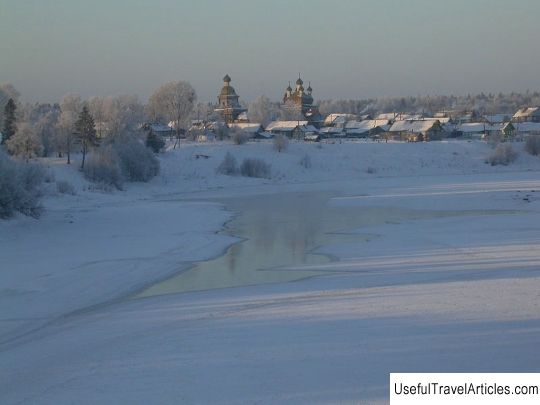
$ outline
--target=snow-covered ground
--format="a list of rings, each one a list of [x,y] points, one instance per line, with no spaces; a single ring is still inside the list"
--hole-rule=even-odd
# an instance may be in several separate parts
[[[483,162],[492,149],[481,142],[454,141],[418,144],[354,142],[327,144],[292,144],[285,153],[275,153],[270,143],[185,145],[162,156],[162,174],[148,184],[127,184],[126,190],[109,193],[92,190],[75,169],[54,160],[47,161],[56,178],[69,180],[77,190],[76,196],[51,194],[44,201],[47,211],[39,221],[21,217],[0,224],[0,403],[387,403],[389,372],[539,372],[540,307],[540,205],[540,159],[521,152],[513,165],[492,167]],[[345,242],[323,244],[316,250],[336,259],[332,262],[298,265],[295,269],[324,275],[291,283],[259,285],[132,299],[138,290],[188,267],[190,263],[218,256],[236,239],[218,231],[234,216],[221,201],[249,196],[264,200],[267,194],[322,193],[333,195],[327,206],[359,209],[375,207],[445,213],[343,230],[352,235]],[[273,165],[270,180],[218,175],[215,170],[228,150],[239,160],[255,156]],[[312,166],[307,169],[299,163],[307,153]]]

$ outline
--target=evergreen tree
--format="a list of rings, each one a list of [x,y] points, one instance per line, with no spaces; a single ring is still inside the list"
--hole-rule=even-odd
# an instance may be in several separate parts
[[[83,158],[82,157],[81,169],[84,169],[85,159],[87,153],[90,147],[97,145],[97,137],[94,120],[87,107],[85,106],[81,112],[77,121],[75,124],[76,132],[78,140],[81,141]]]
[[[146,146],[151,149],[154,153],[158,153],[159,152],[164,148],[165,144],[164,140],[159,136],[155,134],[151,128],[150,128],[147,135],[146,142]]]
[[[2,131],[2,145],[17,132],[16,119],[16,105],[13,99],[11,97],[7,103],[4,109],[4,125]]]

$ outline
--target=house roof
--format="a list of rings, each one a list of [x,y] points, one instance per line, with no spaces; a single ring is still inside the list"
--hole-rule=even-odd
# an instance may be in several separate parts
[[[343,124],[350,120],[356,119],[356,115],[352,114],[338,113],[332,113],[334,114],[330,114],[325,118],[324,123],[324,125]]]
[[[308,123],[308,121],[273,121],[267,125],[265,130],[268,131],[293,131],[296,127],[309,124]]]
[[[540,112],[539,107],[527,107],[525,108],[520,109],[514,114],[513,118],[523,118],[535,116],[540,116]]]
[[[232,129],[236,128],[246,132],[253,133],[260,131],[262,128],[261,124],[255,123],[232,123],[227,125]]]
[[[457,126],[457,130],[464,133],[483,133],[486,131],[494,131],[503,129],[501,125],[492,125],[488,123],[464,123]]]
[[[385,119],[377,119],[375,120],[353,121],[349,121],[345,126],[347,131],[355,129],[360,130],[364,130],[364,132],[368,131],[375,128],[380,127],[384,129],[388,129],[390,127],[389,120]]]
[[[513,125],[516,131],[519,132],[525,132],[523,133],[530,132],[540,132],[540,123],[532,122],[523,122],[521,123],[514,123]]]
[[[424,120],[400,121],[396,121],[389,130],[391,132],[411,132],[422,133],[430,130],[435,125],[441,123],[436,119],[426,119]]]
[[[492,115],[485,115],[484,118],[487,121],[492,124],[507,122],[511,119],[509,114],[494,114]]]

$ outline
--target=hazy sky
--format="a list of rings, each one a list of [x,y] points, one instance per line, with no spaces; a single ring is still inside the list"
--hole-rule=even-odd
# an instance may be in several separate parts
[[[359,98],[394,95],[459,94],[486,92],[540,90],[540,0],[333,0],[213,0],[0,0],[0,82],[13,83],[26,101],[57,101],[64,93],[77,92],[84,97],[115,94],[138,94],[143,101],[162,83],[173,80],[187,80],[194,86],[201,101],[214,101],[221,86],[221,78],[228,72],[242,100],[250,101],[263,93],[276,101],[281,96],[289,80],[294,81],[300,70],[306,82],[311,80],[315,98]]]

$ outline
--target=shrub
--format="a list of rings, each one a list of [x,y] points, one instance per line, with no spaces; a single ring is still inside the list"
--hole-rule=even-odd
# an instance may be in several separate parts
[[[65,194],[74,195],[76,194],[74,186],[70,183],[66,181],[61,180],[56,182],[57,190],[60,194]]]
[[[279,134],[274,137],[273,143],[274,149],[278,152],[282,152],[286,150],[288,148],[289,142],[288,138],[286,136]]]
[[[146,182],[157,175],[160,169],[159,162],[150,149],[146,147],[143,143],[133,136],[124,136],[114,142],[114,148],[119,158],[120,167],[124,178],[128,181],[134,181]]]
[[[244,159],[240,167],[240,171],[241,175],[246,177],[265,178],[270,178],[271,172],[270,165],[260,159],[252,158]]]
[[[515,161],[517,157],[517,153],[514,150],[511,145],[507,144],[499,144],[496,148],[494,152],[488,157],[486,162],[493,166],[498,165],[507,165]]]
[[[312,164],[310,156],[306,153],[301,159],[299,163],[300,163],[300,165],[306,169],[308,169],[312,167]]]
[[[240,145],[247,143],[249,139],[250,138],[248,133],[244,131],[240,130],[235,130],[232,135],[232,139],[235,144]]]
[[[525,151],[534,156],[536,156],[540,154],[540,136],[528,136],[526,140],[525,147]]]
[[[124,177],[123,177],[119,162],[119,158],[112,145],[106,145],[91,152],[88,157],[83,171],[85,178],[95,183],[101,183],[113,186],[121,190],[123,185]]]
[[[239,170],[238,171],[237,161],[235,157],[229,152],[227,152],[227,153],[224,158],[224,159],[220,164],[217,169],[216,168],[217,173],[225,175],[237,175]]]
[[[4,152],[0,150],[0,218],[9,218],[16,212],[36,218],[41,214],[42,208],[40,204],[40,200],[42,195],[42,184],[44,177],[44,171],[42,167],[36,164],[26,164],[10,159]]]

